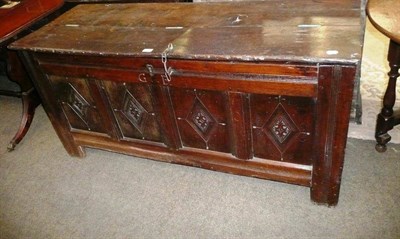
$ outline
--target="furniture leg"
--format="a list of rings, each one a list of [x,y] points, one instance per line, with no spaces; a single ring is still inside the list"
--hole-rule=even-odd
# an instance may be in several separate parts
[[[16,134],[10,142],[7,148],[9,152],[10,151],[14,150],[15,146],[19,143],[26,134],[29,128],[32,121],[34,115],[35,109],[40,103],[40,99],[30,80],[28,75],[25,69],[16,52],[12,51],[7,51],[7,70],[10,80],[14,81],[20,85],[21,91],[21,95],[23,108],[23,112],[22,117],[19,128]]]
[[[36,107],[40,104],[40,99],[37,94],[35,89],[31,88],[28,92],[22,92],[21,99],[22,97],[23,111],[22,117],[18,131],[10,142],[7,148],[9,152],[10,151],[14,150],[16,146],[23,138],[26,134],[29,129],[30,126],[33,119]]]
[[[391,140],[391,136],[387,133],[399,122],[394,113],[393,108],[395,103],[396,95],[396,83],[397,79],[400,75],[399,73],[400,63],[400,45],[397,43],[391,40],[389,47],[388,59],[391,70],[388,74],[389,80],[387,88],[384,96],[383,103],[383,107],[380,113],[377,118],[377,122],[376,126],[375,137],[377,142],[376,149],[379,152],[386,152],[386,144]]]

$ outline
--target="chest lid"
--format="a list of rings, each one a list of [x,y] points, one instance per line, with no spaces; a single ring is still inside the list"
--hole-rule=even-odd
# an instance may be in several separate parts
[[[184,59],[260,61],[333,62],[356,64],[361,58],[361,39],[360,10],[355,1],[311,1],[270,0],[262,2],[189,3],[100,4],[78,5],[44,27],[11,45],[12,49],[71,54],[122,56],[160,57],[170,44],[174,47],[168,51],[169,58]]]

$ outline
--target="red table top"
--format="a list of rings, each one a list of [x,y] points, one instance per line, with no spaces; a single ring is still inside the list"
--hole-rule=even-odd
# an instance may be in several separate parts
[[[62,6],[64,2],[63,0],[22,0],[20,3],[10,8],[0,8],[0,43],[4,42],[35,22],[40,19],[46,16]]]

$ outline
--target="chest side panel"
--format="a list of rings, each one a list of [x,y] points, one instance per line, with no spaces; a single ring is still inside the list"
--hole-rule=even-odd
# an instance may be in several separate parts
[[[316,81],[317,68],[309,65],[304,66],[272,64],[259,64],[208,62],[189,61],[183,62],[176,61],[171,63],[172,72],[170,81],[165,81],[165,75],[156,76],[156,84],[170,87],[171,99],[181,141],[183,146],[228,153],[233,155],[242,160],[266,162],[271,160],[306,165],[311,165],[313,156],[313,146],[317,80]]]
[[[226,102],[227,98],[225,92],[196,89],[182,89],[173,87],[170,91],[172,103],[175,114],[175,119],[177,123],[182,143],[183,146],[216,151],[230,153],[229,138],[229,129],[227,125],[227,121]]]
[[[312,98],[298,97],[293,97],[282,95],[272,95],[252,94],[250,98],[252,135],[254,156],[259,158],[310,165],[312,164],[313,151],[314,123],[315,102]]]
[[[56,93],[57,101],[60,107],[68,121],[69,125],[71,131],[79,131],[94,132],[106,134],[110,134],[108,124],[104,122],[104,117],[102,116],[101,107],[98,106],[100,102],[96,90],[96,83],[92,80],[76,77],[69,77],[66,75],[48,75],[48,79],[53,89]]]
[[[184,164],[199,165],[212,168],[216,165],[221,165],[223,171],[247,174],[253,172],[260,177],[277,178],[307,186],[314,155],[315,114],[317,103],[318,67],[310,64],[304,65],[273,63],[263,63],[178,60],[170,60],[166,66],[171,69],[168,79],[161,60],[152,58],[107,57],[37,54],[37,58],[42,70],[49,78],[54,91],[61,102],[59,105],[68,120],[73,137],[83,145],[108,149],[114,151],[134,154],[146,151],[143,156],[152,158],[156,152],[164,152],[156,157],[173,161],[181,157]],[[93,131],[107,135],[109,138],[90,135]],[[287,170],[297,175],[290,179],[284,175]]]
[[[146,70],[145,64],[139,60],[135,61],[128,59],[123,62],[109,58],[88,57],[84,56],[37,54],[37,60],[45,74],[49,76],[51,84],[61,104],[62,108],[73,132],[76,128],[81,133],[89,132],[107,133],[117,140],[149,142],[157,142],[164,143],[158,119],[160,115],[154,102],[153,91],[153,85],[146,82],[150,78]]]
[[[153,106],[152,89],[151,85],[140,83],[118,83],[110,81],[103,81],[104,90],[105,90],[108,97],[107,98],[119,129],[122,135],[121,139],[140,139],[160,142],[162,139],[159,125],[156,118],[156,113]]]

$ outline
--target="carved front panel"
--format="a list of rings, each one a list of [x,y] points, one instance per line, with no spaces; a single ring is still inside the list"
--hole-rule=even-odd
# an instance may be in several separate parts
[[[102,120],[105,119],[101,115],[93,97],[89,80],[82,78],[78,78],[58,76],[49,76],[49,79],[57,95],[58,100],[62,107],[64,113],[69,122],[71,130],[75,129],[103,133],[107,132],[105,125]]]
[[[123,138],[128,138],[141,139],[161,142],[161,137],[160,128],[156,119],[156,114],[153,105],[153,101],[151,91],[151,85],[146,84],[118,83],[108,81],[104,81],[103,85],[107,93],[110,104]]]
[[[230,152],[228,134],[225,105],[226,101],[225,95],[223,93],[214,91],[207,91],[192,89],[184,89],[170,88],[172,102],[181,139],[183,146],[225,152]]]
[[[314,112],[314,102],[312,98],[276,96],[260,95],[253,94],[250,99],[252,119],[253,143],[255,157],[288,162],[310,165],[312,162],[312,146],[314,133],[313,128],[314,122],[313,118]]]

